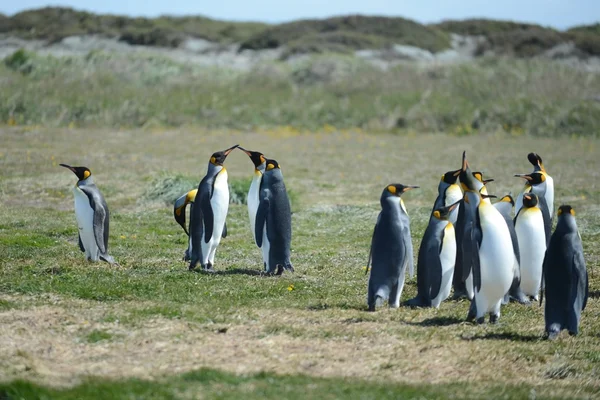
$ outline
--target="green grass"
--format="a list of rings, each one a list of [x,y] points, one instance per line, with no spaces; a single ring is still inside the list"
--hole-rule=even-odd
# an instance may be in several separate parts
[[[84,383],[69,389],[50,389],[26,382],[20,381],[6,385],[0,385],[0,394],[7,398],[51,399],[123,399],[127,398],[164,399],[179,398],[201,393],[203,398],[234,399],[277,399],[283,396],[287,399],[304,399],[309,398],[332,399],[350,398],[355,399],[390,399],[407,398],[436,399],[445,398],[448,392],[462,392],[459,384],[417,386],[413,385],[386,384],[365,382],[358,380],[328,379],[303,376],[283,376],[267,373],[238,376],[210,369],[201,369],[164,380],[150,381],[136,379],[108,382],[101,379],[87,379]],[[536,392],[534,387],[515,386],[499,386],[480,390],[475,394],[463,393],[460,398],[481,398],[523,399]],[[539,397],[546,399],[562,397],[550,395]],[[593,393],[580,393],[580,398],[585,398]]]
[[[471,64],[423,67],[412,65],[400,65],[383,71],[365,61],[348,56],[321,55],[293,63],[272,63],[260,64],[246,72],[183,64],[155,56],[115,54],[95,52],[85,57],[54,58],[25,53],[12,56],[10,66],[0,65],[0,120],[19,125],[34,125],[82,127],[153,127],[194,125],[203,127],[251,130],[289,126],[291,133],[303,130],[362,128],[371,131],[402,132],[453,132],[460,135],[505,131],[515,135],[528,134],[541,136],[571,134],[588,136],[600,133],[600,103],[592,100],[600,91],[600,74],[542,60],[484,59]]]
[[[600,192],[593,182],[598,166],[598,138],[547,138],[509,135],[463,136],[444,134],[396,135],[322,131],[300,134],[287,128],[265,132],[209,131],[198,128],[162,130],[56,129],[0,128],[0,135],[10,152],[0,154],[0,322],[3,339],[0,343],[0,397],[16,398],[186,398],[202,393],[208,398],[312,398],[417,398],[524,398],[589,398],[598,392],[598,311],[600,218],[596,210]],[[422,187],[405,195],[416,252],[424,231],[441,172],[457,167],[464,148],[473,167],[496,179],[490,188],[492,194],[516,193],[522,185],[512,174],[531,170],[525,156],[530,150],[540,153],[555,180],[557,204],[568,203],[575,207],[590,276],[591,297],[583,316],[580,336],[543,341],[543,307],[513,304],[503,307],[499,325],[475,325],[464,322],[469,303],[445,301],[439,310],[401,308],[367,313],[365,264],[382,188],[393,181]],[[250,234],[246,205],[231,203],[227,221],[229,233],[218,248],[214,274],[188,272],[182,258],[188,239],[175,221],[165,195],[147,196],[153,188],[164,186],[168,176],[199,182],[211,154],[235,142],[280,161],[288,189],[298,197],[294,200],[292,258],[296,272],[278,277],[260,276],[261,257]],[[89,166],[111,209],[110,252],[121,265],[89,264],[77,247],[71,190],[75,176],[57,165],[58,161]],[[235,150],[226,160],[231,187],[243,196],[254,168],[246,154]],[[415,278],[407,280],[402,301],[416,294]]]

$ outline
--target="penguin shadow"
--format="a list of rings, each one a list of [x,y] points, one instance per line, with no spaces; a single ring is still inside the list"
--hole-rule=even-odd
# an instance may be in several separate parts
[[[490,332],[490,333],[471,335],[473,336],[461,336],[461,339],[466,341],[485,340],[504,340],[527,343],[528,342],[535,342],[543,340],[543,336],[539,335],[522,335],[517,333],[509,332]]]
[[[209,275],[221,275],[225,276],[230,275],[241,275],[254,276],[258,276],[265,275],[261,271],[257,270],[241,268],[235,268],[223,270],[207,271],[200,268],[195,269],[189,272],[199,273]]]
[[[600,290],[593,290],[595,291],[590,291],[588,294],[588,298],[600,298]]]
[[[465,322],[465,318],[450,317],[446,317],[440,316],[442,317],[437,317],[429,318],[419,322],[407,322],[407,324],[416,326],[429,327],[439,327],[455,325],[460,324]]]

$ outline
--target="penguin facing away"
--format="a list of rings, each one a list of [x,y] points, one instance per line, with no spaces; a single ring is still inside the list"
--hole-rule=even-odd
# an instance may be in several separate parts
[[[545,176],[543,180],[545,183],[543,193],[544,200],[548,208],[550,219],[553,219],[554,203],[554,184],[553,179],[547,172],[542,161],[542,159],[537,153],[529,153],[527,157],[529,162],[533,165],[534,169],[531,174],[538,172]],[[522,197],[525,192],[531,191],[531,186],[527,183],[522,193],[519,194],[516,200],[515,208],[515,212],[517,215],[522,206]],[[539,196],[541,195],[539,191],[535,193]]]
[[[195,199],[198,189],[194,189],[177,198],[174,204],[174,217],[177,223],[181,226],[188,237],[190,236],[188,229],[186,227],[186,208],[189,203],[190,207],[190,214],[193,208]],[[188,247],[185,252],[184,257],[184,261],[190,261],[190,249],[191,243],[188,238]],[[226,228],[223,233],[223,237],[227,236],[226,235]]]
[[[108,253],[109,223],[109,212],[108,207],[103,196],[98,188],[95,184],[90,170],[86,167],[74,167],[64,164],[59,165],[70,170],[77,176],[78,180],[73,189],[75,204],[75,213],[79,231],[78,238],[78,242],[80,250],[85,253],[87,260],[95,262],[101,260],[112,264],[116,264],[113,258]]]
[[[485,314],[490,313],[490,323],[496,323],[500,315],[500,306],[505,295],[509,290],[513,281],[514,253],[510,233],[506,223],[498,210],[487,202],[480,201],[469,240],[464,242],[466,257],[472,259],[471,269],[472,267],[474,295],[467,318],[468,322],[476,318],[478,323],[483,323]]]
[[[440,208],[434,211],[422,239],[418,254],[417,273],[417,286],[418,292],[416,297],[407,301],[406,305],[414,307],[430,307],[439,308],[440,303],[446,299],[450,294],[456,256],[456,244],[453,224],[449,221],[451,214],[459,205],[462,199],[460,199],[452,205]]]
[[[585,308],[588,299],[589,283],[581,239],[578,230],[575,217],[575,211],[568,205],[563,205],[557,210],[558,222],[549,244],[543,264],[543,277],[545,284],[546,303],[544,316],[546,333],[551,340],[557,338],[561,330],[567,329],[570,335],[578,335],[581,313]]]
[[[405,273],[408,265],[410,276],[412,276],[414,267],[412,242],[411,238],[409,217],[400,195],[419,186],[407,186],[400,184],[390,184],[383,190],[380,201],[382,209],[378,217],[373,233],[367,268],[370,273],[367,300],[369,311],[374,311],[376,306],[382,305],[383,301],[388,300],[389,306],[395,308],[399,307],[399,303],[405,280]]]
[[[225,224],[229,203],[228,174],[223,164],[226,158],[238,145],[234,145],[228,149],[214,153],[209,160],[207,173],[199,184],[191,212],[189,234],[189,247],[188,251],[190,260],[189,269],[193,271],[199,262],[204,271],[213,271],[214,257],[221,239],[226,232]]]
[[[256,244],[255,231],[255,224],[256,216],[260,200],[260,189],[262,178],[266,168],[266,159],[262,153],[255,151],[250,151],[238,146],[239,149],[249,156],[255,167],[253,178],[247,196],[247,202],[251,231]]]
[[[259,198],[260,202],[257,209],[255,223],[255,238],[257,246],[262,249],[263,257],[263,263],[266,273],[280,275],[286,270],[294,272],[293,266],[290,260],[292,232],[291,209],[290,203],[280,167],[277,161],[272,159],[267,159],[265,171],[261,179]]]
[[[523,292],[537,301],[542,279],[542,267],[546,250],[546,238],[543,215],[538,205],[538,196],[532,193],[525,193],[523,196],[523,206],[514,220],[516,234],[518,239],[521,256],[521,279],[520,286]]]

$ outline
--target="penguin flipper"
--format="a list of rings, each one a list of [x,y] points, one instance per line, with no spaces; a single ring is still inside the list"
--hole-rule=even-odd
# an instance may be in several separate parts
[[[551,236],[552,218],[551,218],[547,203],[543,195],[538,196],[538,201],[539,207],[542,213],[543,219],[546,242],[547,248],[550,241]]]
[[[481,232],[477,227],[480,226],[479,219],[479,215],[477,212],[477,224],[473,224],[473,228],[471,229],[470,236],[471,249],[473,251],[471,260],[473,276],[473,288],[477,290],[477,291],[481,290],[481,273],[480,269],[479,248],[481,244],[482,237]]]
[[[438,246],[437,253],[435,257],[430,257],[432,264],[430,267],[430,271],[428,271],[427,276],[428,281],[427,285],[430,289],[429,294],[429,301],[431,301],[437,297],[441,288],[442,278],[442,273],[443,269],[439,255],[441,253],[443,244],[443,239],[445,232],[443,229],[441,239]]]
[[[107,252],[108,234],[109,222],[107,206],[102,197],[98,196],[98,190],[95,185],[91,186],[88,190],[88,186],[82,186],[78,187],[87,195],[91,207],[93,211],[93,230],[96,241],[96,243],[101,254],[106,254]]]
[[[227,226],[225,221],[223,228],[222,234],[222,238],[226,238],[227,236]]]
[[[205,243],[208,243],[212,237],[213,233],[214,220],[214,216],[212,208],[210,201],[210,196],[203,196],[200,206],[201,206],[202,213],[204,225],[204,237]]]
[[[79,247],[82,252],[85,252],[85,249],[82,242],[80,234],[78,234],[78,243]]]
[[[263,233],[264,227],[266,220],[267,215],[269,210],[270,204],[268,197],[265,197],[260,203],[257,212],[255,222],[255,237],[256,243],[259,248],[262,247]]]
[[[583,285],[585,285],[583,293],[583,297],[581,310],[583,311],[587,304],[588,297],[589,291],[589,287],[588,282],[589,284],[588,276],[584,259],[582,252],[576,251],[573,255],[573,274],[579,282],[579,277],[578,272],[582,271],[585,272],[584,281]],[[579,292],[578,287],[575,293]]]
[[[404,244],[407,260],[409,275],[410,278],[413,278],[414,274],[414,260],[413,249],[410,230],[409,227],[406,227],[403,237]]]

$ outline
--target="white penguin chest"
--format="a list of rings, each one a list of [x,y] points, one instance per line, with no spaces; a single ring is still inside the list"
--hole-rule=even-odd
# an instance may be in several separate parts
[[[500,296],[504,295],[512,283],[513,273],[514,255],[510,233],[502,215],[495,208],[485,205],[485,209],[479,208],[482,237],[479,254],[482,290],[486,287],[489,290],[496,288]]]
[[[247,198],[247,202],[251,229],[253,238],[255,234],[255,222],[257,211],[260,201],[259,194],[260,190],[260,186],[262,178],[262,174],[256,170],[250,186]]]
[[[522,209],[517,219],[515,229],[519,245],[521,265],[521,287],[526,295],[537,296],[541,283],[542,271],[542,267],[546,249],[546,242],[543,217],[540,208],[534,207],[535,208]]]
[[[213,193],[210,201],[213,214],[213,238],[220,238],[223,230],[223,228],[228,210],[229,200],[228,175],[225,168],[216,176],[213,188]]]
[[[90,205],[89,199],[85,193],[76,186],[73,189],[75,204],[75,213],[79,232],[79,236],[86,251],[86,253],[95,254],[97,247],[94,231],[93,223],[94,215],[94,211]]]

